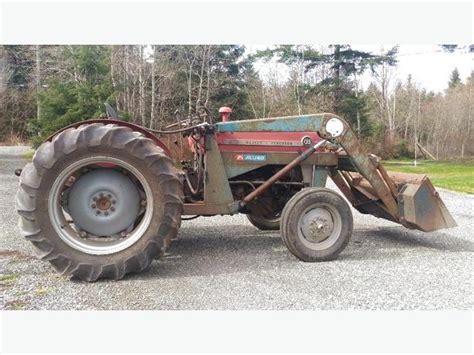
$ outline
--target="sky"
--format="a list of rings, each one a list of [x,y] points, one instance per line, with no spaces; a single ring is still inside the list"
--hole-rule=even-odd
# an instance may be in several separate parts
[[[395,72],[397,78],[404,81],[411,73],[413,81],[418,83],[430,91],[441,92],[447,88],[450,75],[454,68],[458,69],[461,78],[464,83],[474,69],[474,53],[469,53],[467,48],[451,53],[443,51],[440,46],[434,45],[399,45],[398,61]],[[370,51],[375,53],[380,52],[381,46],[352,46],[356,49],[360,49]],[[387,45],[383,48],[387,50],[394,46]],[[371,79],[365,78],[365,85],[368,85],[367,81]]]
[[[474,53],[469,53],[467,47],[451,53],[445,52],[440,46],[434,45],[399,45],[399,50],[397,58],[398,62],[393,71],[393,83],[397,79],[405,81],[410,73],[413,81],[429,91],[440,92],[444,91],[448,86],[449,77],[454,68],[458,69],[463,83],[474,69]],[[390,44],[382,45],[355,45],[350,47],[359,50],[371,52],[377,54],[382,51],[386,51],[395,46]],[[367,73],[360,78],[362,86],[365,90],[371,81],[370,73]],[[246,45],[250,52],[267,48],[269,46],[263,45]],[[264,76],[268,68],[266,64],[261,64],[256,67],[260,74]],[[282,66],[278,66],[284,76],[286,74]]]

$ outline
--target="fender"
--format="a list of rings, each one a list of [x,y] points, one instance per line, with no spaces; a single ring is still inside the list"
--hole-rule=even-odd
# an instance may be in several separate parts
[[[111,119],[92,119],[74,123],[63,128],[55,132],[45,139],[44,142],[50,141],[58,134],[69,128],[76,128],[82,125],[87,124],[99,123],[108,124],[116,124],[116,125],[130,128],[135,131],[139,132],[143,134],[148,138],[154,141],[155,144],[164,150],[168,157],[171,157],[171,153],[168,147],[155,135],[144,127],[128,122],[119,120]]]

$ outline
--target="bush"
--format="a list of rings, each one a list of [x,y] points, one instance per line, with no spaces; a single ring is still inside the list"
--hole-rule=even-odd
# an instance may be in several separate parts
[[[413,153],[409,148],[409,144],[406,140],[402,139],[403,140],[400,140],[397,146],[396,155],[395,159],[396,158],[407,158],[412,159],[414,158],[414,154]]]

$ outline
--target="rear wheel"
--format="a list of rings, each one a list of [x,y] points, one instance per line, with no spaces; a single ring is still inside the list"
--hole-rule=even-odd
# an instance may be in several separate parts
[[[280,214],[282,213],[276,213],[272,216],[267,216],[263,214],[251,213],[246,215],[251,224],[261,230],[279,230],[280,228],[280,218],[281,220]]]
[[[16,204],[21,220],[20,226],[26,239],[32,242],[40,258],[48,261],[60,272],[67,275],[74,275],[85,281],[94,281],[100,278],[120,279],[129,273],[142,271],[149,267],[154,257],[161,255],[167,248],[179,228],[182,210],[182,186],[171,161],[154,142],[129,128],[113,125],[91,124],[65,130],[39,148],[33,159],[22,171]]]
[[[307,188],[298,192],[289,200],[282,213],[281,228],[281,236],[288,249],[299,259],[310,262],[331,260],[336,258],[347,245],[351,236],[353,228],[352,214],[350,208],[343,198],[333,191],[325,188]]]

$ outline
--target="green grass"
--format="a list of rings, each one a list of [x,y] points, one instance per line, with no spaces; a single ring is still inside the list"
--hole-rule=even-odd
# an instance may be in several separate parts
[[[4,275],[0,275],[0,286],[5,288],[9,288],[13,287],[17,280],[19,276],[18,274],[2,274]]]
[[[39,296],[41,296],[45,295],[50,291],[46,288],[42,287],[35,289],[35,294]]]
[[[26,153],[21,154],[21,157],[24,159],[31,160],[35,152],[35,150],[33,149],[31,149],[25,152]]]
[[[418,161],[416,167],[413,165],[413,161],[403,160],[397,160],[383,161],[382,163],[386,170],[400,172],[409,173],[426,174],[435,186],[464,193],[474,194],[474,159],[469,160],[449,161]]]
[[[0,275],[0,282],[10,282],[15,281],[18,277],[20,275],[16,274],[9,274],[5,275]]]

